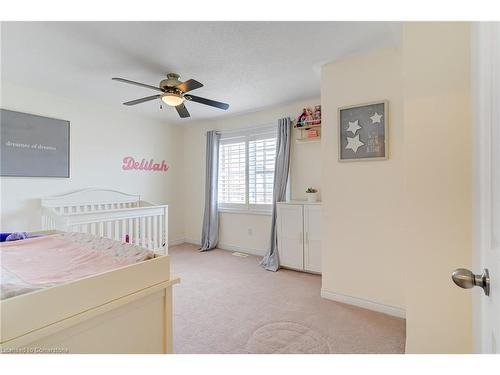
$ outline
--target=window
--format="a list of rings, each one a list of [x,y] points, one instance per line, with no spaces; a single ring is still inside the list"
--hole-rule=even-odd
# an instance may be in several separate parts
[[[219,203],[236,204],[246,204],[246,150],[245,152],[246,142],[233,142],[235,143],[220,144],[219,155],[218,197]]]
[[[248,168],[249,170],[248,176],[249,184],[249,204],[272,204],[274,172],[276,151],[276,137],[250,141],[248,142],[249,154]]]
[[[274,171],[276,152],[276,130],[272,128],[266,128],[258,131],[236,134],[232,132],[226,135],[222,134],[219,152],[218,192],[219,210],[243,210],[265,212],[270,211],[272,206]]]

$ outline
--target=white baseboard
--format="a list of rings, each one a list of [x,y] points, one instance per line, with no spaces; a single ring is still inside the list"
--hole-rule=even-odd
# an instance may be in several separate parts
[[[183,241],[185,243],[187,243],[199,246],[201,245],[201,241],[198,239],[188,238],[184,238]]]
[[[185,238],[181,238],[179,239],[173,240],[169,240],[169,247],[178,245],[186,243],[195,245],[200,246],[200,241],[198,240]]]
[[[219,248],[225,250],[238,252],[259,256],[264,256],[266,252],[266,250],[264,249],[260,249],[245,247],[235,245],[220,243],[216,246]]]
[[[267,250],[263,249],[259,249],[240,246],[222,243],[217,244],[217,248],[230,251],[234,251],[258,256],[264,256]],[[169,241],[169,246],[179,245],[183,243],[193,244],[199,246],[200,246],[200,240],[189,238],[183,238],[181,239],[173,240]]]
[[[169,244],[168,242],[169,247],[179,245],[186,242],[184,238],[180,238],[182,239],[173,240],[169,240]]]
[[[401,318],[405,318],[405,310],[400,308],[371,301],[364,299],[345,295],[338,293],[332,292],[321,288],[321,296],[324,298],[339,302],[356,306],[375,311],[383,313],[389,315]]]

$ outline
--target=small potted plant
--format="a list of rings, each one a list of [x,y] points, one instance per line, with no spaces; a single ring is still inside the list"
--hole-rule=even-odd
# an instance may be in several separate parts
[[[318,190],[312,187],[308,187],[306,191],[307,200],[312,203],[317,202],[317,200]]]

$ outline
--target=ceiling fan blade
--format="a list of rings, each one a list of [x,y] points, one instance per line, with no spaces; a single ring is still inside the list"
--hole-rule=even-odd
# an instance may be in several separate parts
[[[112,80],[135,85],[151,89],[163,92],[164,90],[158,87],[153,86],[151,85],[145,84],[138,82],[125,79],[121,78],[112,78]]]
[[[138,104],[156,99],[160,98],[162,96],[158,94],[159,95],[155,95],[138,99],[130,101],[123,103],[125,105],[129,106]]]
[[[204,98],[192,95],[185,95],[184,98],[188,100],[196,102],[207,105],[225,110],[229,109],[229,104],[224,103]]]
[[[189,91],[190,91],[203,87],[203,84],[193,79],[190,79],[190,80],[183,82],[175,87],[185,93]]]
[[[185,107],[184,103],[181,104],[175,107],[178,113],[181,118],[185,118],[190,117],[190,115],[186,107]]]

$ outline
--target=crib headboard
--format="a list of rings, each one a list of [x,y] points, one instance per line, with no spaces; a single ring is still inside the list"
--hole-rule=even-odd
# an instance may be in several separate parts
[[[69,212],[92,211],[102,209],[115,209],[135,207],[139,206],[140,199],[140,195],[134,195],[107,188],[92,187],[81,189],[58,195],[47,197],[41,199],[41,206],[54,209],[58,212]]]

